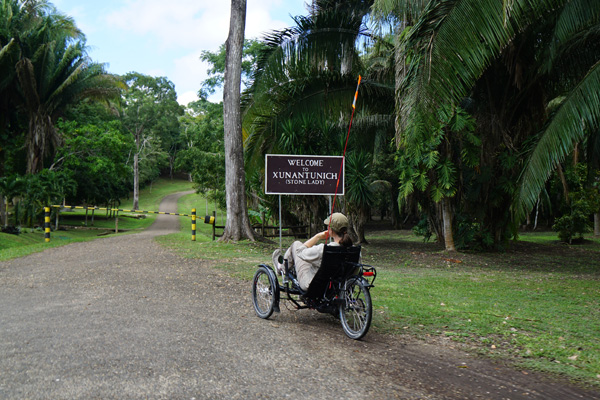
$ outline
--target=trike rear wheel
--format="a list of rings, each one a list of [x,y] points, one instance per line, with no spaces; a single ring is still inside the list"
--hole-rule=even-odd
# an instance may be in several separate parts
[[[346,282],[346,288],[342,292],[342,301],[339,308],[339,314],[343,329],[347,336],[353,339],[359,339],[365,336],[369,329],[372,317],[372,305],[369,288],[365,282],[359,278],[352,278]]]
[[[267,319],[273,314],[277,297],[276,293],[278,289],[276,278],[273,272],[264,266],[260,266],[254,275],[252,289],[252,298],[255,311],[260,318]]]

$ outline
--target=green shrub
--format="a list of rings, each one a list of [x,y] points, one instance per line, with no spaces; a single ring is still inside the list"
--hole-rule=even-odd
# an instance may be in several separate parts
[[[417,236],[422,236],[424,242],[428,242],[430,239],[433,233],[430,226],[427,215],[426,217],[425,215],[412,229],[413,233]]]
[[[583,234],[590,232],[592,229],[590,221],[590,215],[595,211],[594,207],[595,203],[594,193],[589,190],[582,190],[570,193],[570,208],[568,212],[556,220],[552,228],[558,232],[559,239],[564,242],[571,244],[574,238],[579,239],[583,239]]]

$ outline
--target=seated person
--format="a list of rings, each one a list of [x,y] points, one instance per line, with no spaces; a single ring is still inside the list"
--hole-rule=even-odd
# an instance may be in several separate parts
[[[348,228],[348,221],[347,217],[340,213],[334,213],[324,220],[324,224],[329,227],[326,231],[320,232],[305,242],[295,241],[286,252],[284,258],[288,260],[288,267],[295,267],[298,282],[303,290],[307,290],[310,283],[320,267],[325,243],[317,244],[320,240],[326,240],[331,236],[335,242],[327,244],[330,246],[340,246],[351,247],[353,243],[347,232]],[[282,273],[285,267],[279,261],[280,251],[278,248],[273,254],[273,262],[276,268]]]

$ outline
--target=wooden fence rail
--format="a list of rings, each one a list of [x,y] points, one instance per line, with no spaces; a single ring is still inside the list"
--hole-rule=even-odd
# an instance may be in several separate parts
[[[283,226],[281,230],[291,230],[291,232],[283,232],[281,236],[284,237],[307,238],[309,237],[310,225],[300,225],[298,226]],[[279,237],[279,226],[271,226],[263,224],[253,224],[253,229],[264,237]],[[222,231],[226,226],[219,226],[215,224],[212,224],[212,238],[213,242],[217,237],[222,237]],[[217,233],[217,230],[221,230],[221,233]],[[215,217],[215,213],[213,210],[213,217]]]

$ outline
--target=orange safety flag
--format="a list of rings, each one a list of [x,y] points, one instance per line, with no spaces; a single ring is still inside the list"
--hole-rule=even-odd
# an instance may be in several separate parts
[[[359,87],[361,82],[361,77],[359,74],[358,82],[352,105],[352,108],[355,109],[356,102],[358,94]]]

